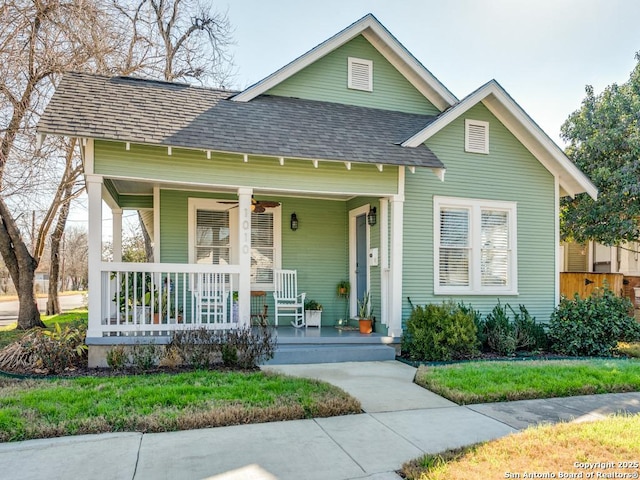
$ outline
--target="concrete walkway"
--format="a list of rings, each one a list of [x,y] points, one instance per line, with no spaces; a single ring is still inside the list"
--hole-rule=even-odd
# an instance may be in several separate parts
[[[413,384],[414,369],[397,361],[311,365],[274,366],[267,369],[293,375],[324,379],[339,386],[361,400],[365,413],[349,416],[153,434],[125,433],[81,436],[0,444],[0,476],[4,479],[64,479],[77,477],[99,479],[203,479],[216,480],[353,479],[394,480],[399,478],[394,472],[405,462],[426,452],[431,453],[501,437],[534,423],[596,419],[620,411],[640,413],[640,393],[602,395],[467,406],[458,406]]]

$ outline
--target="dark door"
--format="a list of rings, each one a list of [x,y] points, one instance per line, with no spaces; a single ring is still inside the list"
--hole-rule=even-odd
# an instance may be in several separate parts
[[[366,215],[364,214],[356,217],[356,291],[358,301],[362,300],[368,288],[367,281],[367,250],[366,227]]]

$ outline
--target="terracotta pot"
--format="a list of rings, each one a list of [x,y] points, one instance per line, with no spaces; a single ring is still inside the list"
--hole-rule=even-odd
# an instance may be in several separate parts
[[[159,324],[160,322],[160,314],[156,312],[153,316],[153,324]]]
[[[340,288],[339,289],[339,295],[344,296],[342,295],[346,295],[347,291],[346,288],[342,287]]]
[[[368,334],[372,333],[372,320],[370,319],[359,319],[359,332],[362,334]]]

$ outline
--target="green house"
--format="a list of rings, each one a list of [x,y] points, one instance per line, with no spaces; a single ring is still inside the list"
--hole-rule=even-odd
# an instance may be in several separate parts
[[[412,304],[460,300],[486,312],[499,301],[524,305],[539,319],[546,320],[559,300],[559,197],[586,192],[594,198],[598,191],[496,81],[490,81],[460,101],[369,14],[264,79],[240,92],[121,77],[66,73],[38,125],[38,134],[74,137],[80,139],[89,201],[89,344],[105,346],[136,337],[168,335],[172,330],[202,325],[212,328],[234,328],[251,324],[256,299],[267,305],[267,323],[274,324],[275,271],[295,269],[297,289],[323,305],[321,335],[334,329],[335,322],[358,316],[358,300],[369,292],[376,320],[376,335],[397,341]],[[154,247],[154,263],[121,263],[122,210],[139,210]],[[113,261],[102,260],[102,202],[113,212]],[[203,284],[209,282],[226,294],[213,308],[214,321],[203,321]],[[350,294],[340,297],[335,288],[343,280],[350,281]]]

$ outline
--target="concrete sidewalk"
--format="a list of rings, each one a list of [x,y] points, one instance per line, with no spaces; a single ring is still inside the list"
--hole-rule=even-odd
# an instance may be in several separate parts
[[[278,366],[268,368],[289,374],[324,379],[339,386],[360,399],[366,413],[349,416],[153,434],[127,433],[81,436],[0,444],[0,477],[10,479],[64,479],[76,477],[99,479],[194,479],[234,480],[239,479],[353,479],[368,478],[378,480],[398,479],[394,472],[406,461],[421,455],[501,437],[531,424],[574,419],[580,421],[594,419],[619,411],[640,413],[640,393],[602,395],[467,406],[458,406],[413,384],[412,380],[415,369],[394,361],[339,364]]]

